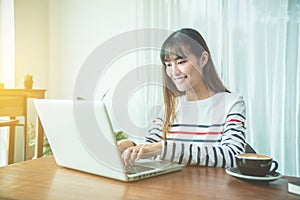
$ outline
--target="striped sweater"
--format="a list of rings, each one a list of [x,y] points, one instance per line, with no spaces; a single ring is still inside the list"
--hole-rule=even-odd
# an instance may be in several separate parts
[[[166,140],[162,140],[162,129],[164,121],[163,110],[153,122],[146,138],[146,143],[158,142],[162,141],[163,145],[162,153],[160,159],[182,164],[189,165],[216,167],[233,167],[236,165],[234,155],[245,151],[245,105],[242,96],[232,93],[218,93],[208,99],[196,101],[187,101],[185,96],[180,97],[175,119],[168,132]]]

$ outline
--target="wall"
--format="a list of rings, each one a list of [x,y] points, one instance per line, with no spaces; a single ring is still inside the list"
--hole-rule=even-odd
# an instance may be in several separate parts
[[[5,45],[5,52],[1,51],[1,55],[6,58],[1,60],[2,67],[0,79],[5,83],[5,88],[23,88],[23,78],[25,74],[32,74],[34,78],[34,88],[48,88],[49,53],[48,30],[49,25],[48,20],[48,0],[16,0],[12,1],[1,1],[1,4],[5,12],[1,14],[8,18],[7,11],[12,5],[11,14],[14,15],[11,19],[10,23],[13,27],[10,27],[13,31],[6,32],[6,37],[1,44]],[[22,150],[23,142],[23,127],[17,127],[16,142],[15,161],[19,161],[23,160],[23,154]],[[29,109],[28,116],[28,122],[34,124],[35,122],[36,114],[31,100],[28,105]],[[0,149],[1,153],[0,165],[6,164],[6,144],[3,144]],[[6,136],[5,132],[1,132],[1,139],[6,142]],[[8,54],[7,50],[15,51]],[[8,36],[13,36],[10,40]],[[6,47],[10,44],[10,48]]]
[[[23,80],[25,75],[29,74],[33,75],[34,82],[33,89],[47,89],[46,98],[63,98],[68,99],[73,98],[74,85],[80,69],[83,63],[94,49],[110,38],[123,32],[131,30],[136,27],[136,0],[122,1],[113,0],[109,2],[101,0],[15,0],[14,4],[15,20],[15,88],[23,88]],[[133,54],[119,60],[115,66],[115,70],[110,71],[112,76],[122,76],[127,69],[119,70],[119,66],[133,66],[136,59]],[[21,132],[21,128],[18,128],[15,161],[19,161],[23,160],[21,148],[23,143],[23,138]],[[29,103],[29,108],[28,123],[35,123],[36,113],[31,99]],[[114,83],[113,79],[109,78],[103,84],[105,88],[112,88]]]
[[[34,78],[34,88],[44,88],[48,89],[47,94],[50,98],[72,98],[75,80],[83,63],[94,49],[108,39],[123,32],[131,30],[136,27],[136,0],[131,0],[122,2],[115,0],[112,1],[96,0],[15,0],[15,25],[16,33],[15,37],[16,49],[16,65],[15,81],[16,87],[23,87],[23,77],[27,74],[32,74]]]
[[[23,88],[23,79],[26,74],[32,74],[34,79],[34,88],[48,88],[48,84],[49,78],[48,79],[49,63],[49,38],[48,7],[48,0],[15,0],[15,86],[18,88]]]
[[[120,1],[114,0],[110,1],[100,0],[51,0],[49,3],[49,34],[50,38],[49,42],[50,52],[49,85],[49,90],[48,94],[50,98],[73,98],[73,94],[74,86],[78,73],[81,68],[83,63],[94,49],[107,40],[114,36],[123,32],[131,30],[135,28],[135,8],[136,10],[135,0]]]

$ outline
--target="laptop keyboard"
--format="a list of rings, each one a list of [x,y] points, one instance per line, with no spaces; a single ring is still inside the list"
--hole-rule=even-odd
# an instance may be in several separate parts
[[[155,169],[153,168],[143,166],[135,165],[133,166],[127,166],[126,169],[127,174],[134,174],[147,171]]]

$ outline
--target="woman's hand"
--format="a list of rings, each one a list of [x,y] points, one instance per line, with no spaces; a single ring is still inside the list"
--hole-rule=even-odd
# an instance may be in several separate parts
[[[122,154],[124,150],[130,147],[136,146],[134,145],[136,144],[131,141],[126,139],[121,140],[117,141],[117,143],[118,147],[121,152]]]
[[[136,160],[148,158],[158,155],[160,155],[162,150],[162,144],[161,142],[157,142],[155,143],[147,144],[143,144],[136,146],[130,147],[125,150],[122,155],[122,159],[123,159],[126,166],[134,164],[135,159]]]

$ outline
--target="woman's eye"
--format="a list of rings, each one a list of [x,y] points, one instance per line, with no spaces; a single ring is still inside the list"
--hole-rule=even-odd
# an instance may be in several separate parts
[[[181,64],[183,64],[187,61],[185,60],[180,60],[182,61],[178,61],[179,66]]]
[[[165,63],[166,68],[167,67],[171,67],[171,64],[169,63]]]

